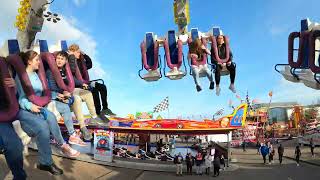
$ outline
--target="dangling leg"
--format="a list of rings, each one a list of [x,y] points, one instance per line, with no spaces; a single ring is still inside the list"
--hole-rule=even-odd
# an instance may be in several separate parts
[[[236,93],[235,87],[234,85],[236,73],[236,69],[233,63],[232,62],[229,66],[227,65],[226,67],[230,73],[230,81],[231,83],[229,89],[234,93]]]
[[[221,65],[217,64],[216,65],[215,75],[216,87],[216,95],[219,96],[220,94],[221,89],[220,88],[219,83],[220,85],[221,70],[222,69]]]
[[[94,87],[91,92],[92,92],[94,103],[96,111],[96,114],[100,115],[101,110],[100,99],[99,95],[99,91],[97,87]]]
[[[199,75],[199,70],[200,72],[199,67],[195,66],[193,66],[192,69],[192,75],[194,79],[196,86],[196,88],[198,92],[202,90],[200,85],[199,82],[199,78],[200,80]]]
[[[107,88],[104,84],[96,83],[96,87],[100,94],[102,106],[103,111],[102,109],[101,113],[102,113],[113,116],[117,115],[115,114],[109,109],[108,105],[107,96],[107,92],[108,94]]]
[[[207,65],[203,67],[205,71],[206,75],[209,80],[210,84],[209,89],[212,89],[210,90],[214,89],[214,83],[212,73],[208,67]]]

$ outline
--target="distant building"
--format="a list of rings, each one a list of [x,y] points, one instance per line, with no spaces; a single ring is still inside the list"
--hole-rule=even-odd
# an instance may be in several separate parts
[[[288,123],[289,120],[293,111],[293,107],[296,106],[301,106],[305,110],[316,107],[319,111],[320,113],[320,104],[310,105],[304,106],[300,105],[296,102],[274,102],[276,103],[271,103],[269,106],[269,103],[265,103],[255,104],[254,107],[256,109],[262,109],[260,108],[268,109],[268,120],[270,124],[275,123]]]

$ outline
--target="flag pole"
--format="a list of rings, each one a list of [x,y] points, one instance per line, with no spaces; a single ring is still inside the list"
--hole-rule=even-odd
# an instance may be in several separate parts
[[[169,104],[169,96],[168,99],[168,120],[170,117]]]

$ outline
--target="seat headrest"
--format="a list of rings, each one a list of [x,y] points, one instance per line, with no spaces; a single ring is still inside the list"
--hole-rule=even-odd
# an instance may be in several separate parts
[[[68,46],[66,40],[61,40],[60,42],[61,50],[64,51],[68,51]]]
[[[168,30],[167,39],[169,43],[172,42],[177,42],[177,38],[178,39],[176,35],[175,36],[175,31],[174,30],[170,30],[169,32]]]
[[[41,52],[49,52],[48,44],[46,40],[39,40],[40,53]]]
[[[8,48],[9,54],[15,54],[20,53],[20,50],[18,40],[14,39],[10,39],[12,40],[8,40]]]
[[[192,28],[191,31],[191,35],[192,41],[193,41],[198,38],[200,38],[199,35],[198,28]]]
[[[147,32],[145,36],[145,41],[152,39],[154,42],[154,38],[155,36],[153,32]]]
[[[145,38],[146,46],[147,48],[153,44],[154,44],[154,34],[152,32],[148,32],[147,34],[146,32]]]
[[[213,35],[217,37],[217,36],[222,35],[223,35],[223,33],[221,29],[219,28],[221,27],[213,27]]]
[[[309,26],[311,23],[311,22],[308,18],[306,19],[301,20],[301,31],[305,31],[309,30]]]

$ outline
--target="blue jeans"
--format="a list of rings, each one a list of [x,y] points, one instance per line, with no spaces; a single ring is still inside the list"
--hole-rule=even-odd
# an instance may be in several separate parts
[[[27,176],[23,168],[23,153],[22,155],[23,147],[22,142],[14,130],[12,124],[8,122],[9,123],[0,123],[0,149],[4,149],[4,154],[8,165],[13,175],[14,179],[14,180],[18,180],[22,179],[22,180],[26,179]]]
[[[56,119],[56,116],[51,112],[45,108],[47,112],[47,120],[45,120],[43,121],[47,122],[50,132],[59,145],[61,145],[65,143],[65,142],[62,136],[60,128]],[[42,115],[39,116],[43,117]]]
[[[210,82],[213,82],[213,79],[212,74],[208,67],[206,66],[202,66],[204,67],[200,68],[197,66],[192,66],[192,75],[194,79],[196,85],[200,86],[200,82],[199,84],[200,79],[199,74],[200,74],[200,70],[204,71],[204,72],[208,78]]]
[[[53,162],[51,155],[52,155],[51,147],[50,142],[50,132],[51,132],[58,142],[64,142],[63,138],[62,138],[60,130],[54,115],[51,112],[47,111],[47,120],[44,119],[43,115],[31,112],[21,109],[20,110],[17,117],[20,121],[22,129],[31,137],[35,137],[36,138],[36,142],[39,153],[39,163],[43,165],[51,165]]]
[[[56,105],[56,107],[58,111],[62,116],[64,120],[64,123],[68,131],[69,135],[72,135],[75,131],[73,125],[72,114],[70,110],[70,107],[66,104],[59,101],[55,101]]]

